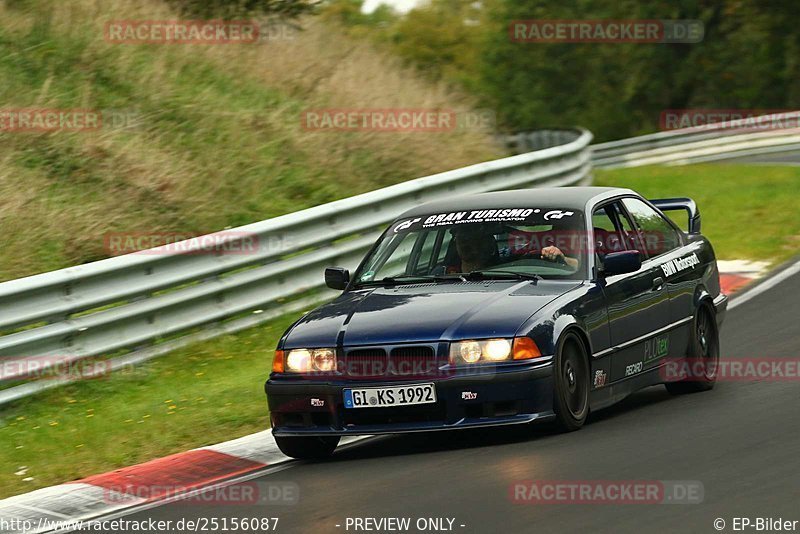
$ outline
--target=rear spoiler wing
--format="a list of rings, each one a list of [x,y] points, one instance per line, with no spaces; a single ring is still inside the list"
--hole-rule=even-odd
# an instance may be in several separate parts
[[[699,234],[701,229],[701,218],[699,210],[695,201],[689,198],[670,198],[666,199],[660,199],[650,200],[651,203],[663,212],[667,211],[684,210],[688,213],[689,220],[688,223],[688,230],[690,234]]]

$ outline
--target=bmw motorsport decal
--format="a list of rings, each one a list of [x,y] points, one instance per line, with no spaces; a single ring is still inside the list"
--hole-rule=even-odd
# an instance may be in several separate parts
[[[694,253],[689,256],[682,258],[678,258],[668,261],[660,266],[666,277],[668,277],[685,270],[690,269],[700,264],[700,260],[698,258],[696,253]]]

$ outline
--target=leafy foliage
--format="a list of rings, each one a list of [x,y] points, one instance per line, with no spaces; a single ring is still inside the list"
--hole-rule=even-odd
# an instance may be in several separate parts
[[[169,0],[170,3],[185,13],[195,16],[206,17],[231,17],[255,14],[262,14],[284,19],[295,19],[305,14],[313,12],[319,5],[322,0]]]
[[[558,125],[582,125],[592,130],[599,141],[658,130],[661,111],[669,109],[705,108],[726,109],[783,109],[800,107],[800,10],[792,0],[685,0],[669,3],[647,3],[630,0],[567,0],[556,3],[539,0],[487,0],[472,3],[455,0],[430,0],[405,15],[377,21],[368,18],[352,19],[344,22],[386,44],[428,76],[464,86],[479,97],[482,105],[495,110],[504,129],[518,131]],[[699,19],[705,24],[704,41],[695,44],[623,43],[524,43],[511,41],[508,31],[511,21],[534,19]],[[342,0],[333,4],[345,3],[361,6],[359,0]]]

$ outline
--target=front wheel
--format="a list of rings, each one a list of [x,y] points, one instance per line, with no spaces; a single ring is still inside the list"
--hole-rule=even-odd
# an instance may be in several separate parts
[[[666,383],[665,386],[668,392],[673,395],[711,390],[716,383],[719,360],[719,336],[715,317],[709,306],[703,305],[698,311],[694,321],[693,332],[687,357],[689,363],[692,370],[687,380]]]
[[[329,457],[334,451],[340,440],[339,436],[327,437],[280,437],[276,436],[275,439],[279,449],[288,456],[298,459],[323,459]]]
[[[578,336],[573,333],[568,333],[562,340],[558,349],[554,369],[554,405],[558,426],[565,431],[575,431],[582,427],[589,413],[589,379],[588,360],[585,348]]]

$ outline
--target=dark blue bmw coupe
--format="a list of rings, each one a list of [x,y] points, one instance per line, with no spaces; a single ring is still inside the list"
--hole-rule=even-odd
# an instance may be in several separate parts
[[[401,215],[385,232],[353,273],[337,267],[325,270],[326,285],[343,292],[337,299],[306,314],[289,328],[279,342],[266,388],[274,436],[283,453],[296,458],[317,458],[332,454],[341,436],[413,432],[514,424],[553,419],[565,430],[579,430],[591,410],[601,409],[644,387],[662,383],[673,393],[712,389],[719,355],[718,331],[728,303],[721,291],[713,247],[700,233],[700,215],[694,202],[686,197],[648,201],[630,189],[577,187],[530,189],[480,194],[424,204]],[[685,231],[663,213],[681,209],[689,215]]]

